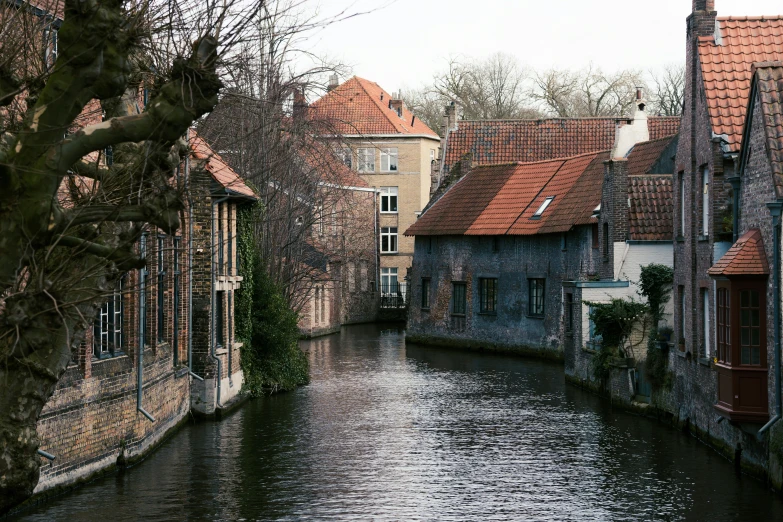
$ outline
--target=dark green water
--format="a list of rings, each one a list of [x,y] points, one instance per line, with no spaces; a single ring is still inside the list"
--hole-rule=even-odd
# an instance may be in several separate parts
[[[292,393],[254,401],[221,423],[201,423],[185,427],[145,461],[120,474],[108,476],[23,513],[20,521],[246,520],[580,520],[783,520],[783,503],[760,482],[735,474],[732,464],[689,437],[651,421],[613,410],[609,404],[564,383],[561,366],[524,359],[406,346],[403,332],[364,326],[344,329],[342,334],[303,343],[312,364],[312,384]]]

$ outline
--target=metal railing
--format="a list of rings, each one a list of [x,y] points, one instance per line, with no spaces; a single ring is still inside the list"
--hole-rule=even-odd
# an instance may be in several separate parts
[[[396,282],[398,283],[384,284],[381,285],[381,308],[396,309],[403,309],[407,307],[408,301],[408,288],[407,283],[403,282]]]

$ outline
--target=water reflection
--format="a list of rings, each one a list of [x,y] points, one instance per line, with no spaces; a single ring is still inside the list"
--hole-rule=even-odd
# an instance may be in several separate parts
[[[239,520],[757,520],[783,519],[783,506],[777,497],[751,478],[734,476],[732,465],[692,439],[650,421],[612,410],[610,405],[564,383],[561,366],[542,362],[405,345],[402,331],[365,326],[344,329],[341,334],[303,343],[312,364],[312,384],[295,392],[253,402],[221,424],[203,423],[187,427],[165,444],[153,457],[120,475],[105,478],[25,513],[21,520]]]

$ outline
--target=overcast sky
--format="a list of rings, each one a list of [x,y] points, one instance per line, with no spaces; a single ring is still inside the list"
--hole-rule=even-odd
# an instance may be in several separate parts
[[[685,57],[685,20],[691,9],[691,0],[344,0],[313,0],[319,3],[319,16],[332,16],[346,9],[353,12],[378,10],[330,26],[314,35],[309,42],[316,53],[340,60],[351,66],[354,74],[377,82],[389,92],[404,88],[413,88],[427,82],[437,70],[442,69],[448,56],[454,55],[480,58],[500,51],[517,56],[521,62],[538,69],[558,68],[580,68],[591,62],[607,70],[626,68],[653,69],[670,62],[683,62]],[[783,14],[783,2],[779,0],[715,0],[719,16],[731,16]]]

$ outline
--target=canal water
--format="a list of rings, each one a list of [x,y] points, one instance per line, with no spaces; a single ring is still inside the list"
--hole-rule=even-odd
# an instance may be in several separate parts
[[[122,473],[110,475],[23,513],[18,520],[37,521],[238,520],[388,520],[479,521],[502,520],[728,520],[761,521],[783,520],[783,503],[759,481],[735,474],[733,465],[692,438],[652,421],[614,410],[609,403],[565,384],[561,366],[540,361],[406,345],[403,331],[370,326],[345,327],[341,334],[302,343],[311,361],[312,383],[294,392],[253,401],[221,423],[202,423],[186,426],[146,460]]]

